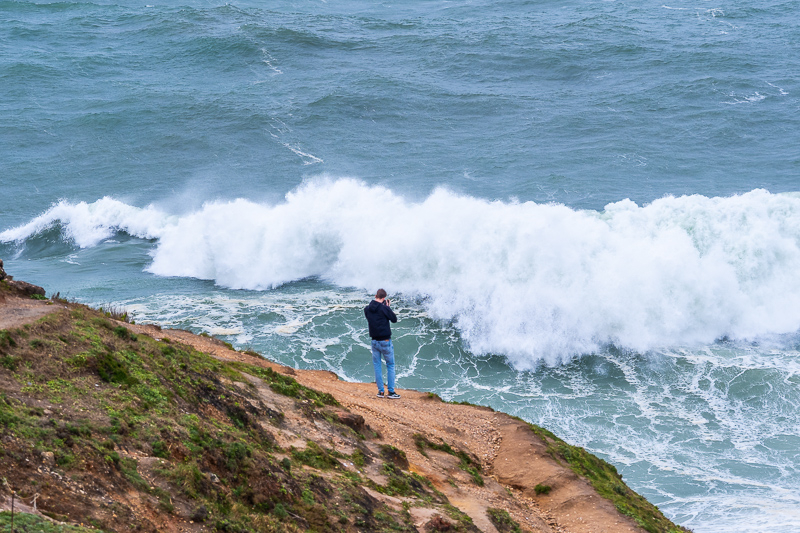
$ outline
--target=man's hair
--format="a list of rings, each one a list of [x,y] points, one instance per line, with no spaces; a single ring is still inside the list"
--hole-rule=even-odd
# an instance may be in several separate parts
[[[382,288],[377,290],[376,297],[378,299],[384,299],[387,295],[386,291]]]

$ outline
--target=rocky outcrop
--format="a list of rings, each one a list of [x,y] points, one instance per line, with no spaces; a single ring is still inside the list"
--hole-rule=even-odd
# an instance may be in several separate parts
[[[4,264],[1,258],[0,261],[0,281],[5,281],[10,288],[21,296],[26,297],[31,297],[35,295],[43,297],[46,295],[45,289],[39,286],[27,282],[14,280],[12,276],[8,275],[4,269]]]
[[[10,277],[6,277],[6,280],[10,286],[23,296],[31,297],[35,295],[43,297],[45,296],[45,289],[39,286],[22,281],[12,280],[8,281]]]

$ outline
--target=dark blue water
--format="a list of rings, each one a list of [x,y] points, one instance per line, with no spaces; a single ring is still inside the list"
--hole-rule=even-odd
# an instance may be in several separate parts
[[[0,253],[10,273],[83,302],[128,307],[138,320],[205,331],[297,367],[332,369],[348,380],[370,380],[367,336],[360,310],[379,285],[395,296],[401,319],[395,332],[401,387],[436,391],[446,398],[485,403],[545,426],[615,463],[628,482],[676,521],[696,531],[800,531],[800,177],[800,1],[748,3],[498,2],[271,2],[108,3],[0,1]]]

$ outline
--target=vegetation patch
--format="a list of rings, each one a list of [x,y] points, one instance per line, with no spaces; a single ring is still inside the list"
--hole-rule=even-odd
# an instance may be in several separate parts
[[[659,509],[644,498],[627,487],[614,466],[579,447],[568,444],[548,430],[532,424],[527,424],[530,429],[545,442],[549,454],[558,462],[568,464],[575,473],[587,479],[600,495],[612,501],[619,512],[631,518],[641,527],[651,533],[680,533],[688,530],[678,527],[666,518]]]
[[[350,458],[354,465],[360,468],[365,466],[367,461],[367,457],[362,450],[357,449],[351,454]]]
[[[426,455],[425,449],[428,448],[435,450],[444,452],[459,458],[459,467],[471,476],[474,483],[479,486],[484,486],[484,481],[481,475],[481,466],[479,462],[471,457],[467,453],[462,450],[453,449],[450,445],[445,442],[440,443],[433,443],[421,434],[413,434],[414,443],[421,454]]]
[[[15,340],[7,330],[0,330],[0,349],[5,348],[11,347],[15,347],[17,344]]]
[[[113,329],[114,334],[120,338],[123,339],[137,340],[136,335],[132,333],[124,326],[118,326]]]
[[[73,525],[57,523],[37,515],[15,512],[13,515],[13,531],[12,528],[12,513],[9,511],[0,512],[0,533],[19,533],[26,532],[49,533],[87,533],[91,532],[96,533],[97,529]]]
[[[508,512],[504,510],[495,508],[487,508],[487,515],[492,523],[498,531],[500,533],[523,533],[519,523],[512,519]]]
[[[456,522],[451,525],[450,531],[462,531],[479,533],[481,531],[474,525],[471,517],[456,507],[446,503],[443,507],[448,517]]]
[[[111,353],[107,352],[103,352],[95,355],[92,361],[92,365],[102,379],[107,382],[128,385],[135,385],[141,382],[129,373],[127,365],[123,364],[118,357]]]
[[[341,467],[340,462],[336,459],[342,455],[333,450],[328,450],[321,447],[312,441],[308,441],[306,449],[302,450],[293,449],[291,453],[294,460],[320,470],[327,470]]]
[[[163,441],[157,440],[151,444],[153,456],[161,458],[168,459],[170,455],[169,450],[167,446]]]
[[[20,359],[10,356],[6,355],[2,355],[0,358],[0,366],[10,371],[14,371],[18,369]]]
[[[20,422],[20,418],[16,413],[16,411],[13,406],[12,400],[8,399],[4,393],[0,393],[0,426],[4,427],[8,429],[12,429]]]
[[[443,502],[447,501],[446,497],[434,488],[430,481],[423,477],[415,473],[406,473],[392,463],[388,462],[383,465],[381,472],[389,479],[386,486],[375,485],[373,488],[379,492],[392,496],[413,497],[420,499],[427,502]]]
[[[380,448],[382,457],[396,466],[402,469],[407,470],[409,467],[409,463],[405,452],[391,445],[381,445]]]
[[[97,310],[107,317],[117,321],[129,323],[135,323],[131,319],[127,311],[122,308],[112,305],[111,305],[106,308],[101,307]]]
[[[303,400],[308,400],[318,407],[329,406],[337,406],[340,404],[329,394],[313,390],[300,384],[293,378],[279,373],[270,368],[265,368],[244,363],[233,363],[232,366],[241,371],[255,376],[266,382],[272,390],[279,394]]]

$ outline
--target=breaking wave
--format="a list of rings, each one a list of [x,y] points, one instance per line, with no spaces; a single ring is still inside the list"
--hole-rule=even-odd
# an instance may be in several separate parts
[[[553,365],[574,355],[594,352],[609,344],[641,352],[661,347],[709,344],[720,338],[746,340],[796,334],[800,328],[800,193],[774,194],[761,190],[724,198],[693,196],[663,198],[641,207],[628,199],[607,205],[602,212],[577,210],[561,205],[482,200],[439,188],[421,202],[412,202],[388,189],[349,179],[309,181],[287,195],[284,202],[272,206],[243,199],[212,202],[189,214],[175,215],[152,206],[138,208],[107,197],[92,203],[60,202],[29,223],[0,233],[0,242],[22,242],[59,224],[64,237],[81,247],[95,246],[119,231],[155,241],[149,272],[162,276],[181,276],[212,280],[223,287],[267,290],[298,279],[317,277],[343,287],[380,288],[419,300],[431,317],[453,323],[473,352],[506,354],[518,368],[529,368],[542,361]]]

